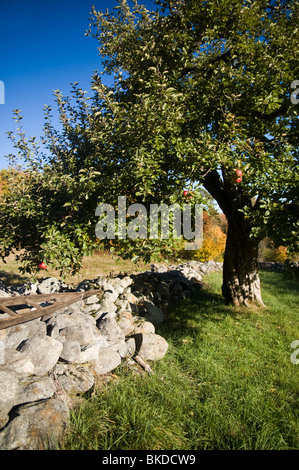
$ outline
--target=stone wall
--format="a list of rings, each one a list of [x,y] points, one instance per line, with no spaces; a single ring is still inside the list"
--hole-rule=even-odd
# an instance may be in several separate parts
[[[299,280],[299,262],[297,262],[291,261],[287,259],[284,263],[274,262],[262,262],[258,263],[258,268],[261,269],[268,271],[282,272],[283,274],[283,279],[298,280]]]
[[[213,262],[202,263],[192,261],[176,266],[160,266],[152,265],[151,271],[112,278],[101,277],[93,280],[84,280],[75,288],[71,288],[55,278],[48,278],[36,283],[28,283],[18,287],[0,285],[0,297],[73,291],[82,292],[88,289],[101,289],[101,294],[92,296],[50,315],[0,331],[0,449],[36,450],[56,447],[63,432],[67,428],[72,397],[92,389],[96,379],[110,373],[124,361],[131,362],[138,359],[138,363],[151,370],[146,361],[157,361],[165,357],[168,347],[167,341],[156,332],[156,327],[162,322],[165,313],[172,303],[189,295],[194,288],[199,286],[203,275],[218,270],[222,270],[222,264]]]

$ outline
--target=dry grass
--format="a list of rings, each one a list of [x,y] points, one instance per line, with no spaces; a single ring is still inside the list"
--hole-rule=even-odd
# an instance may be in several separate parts
[[[65,282],[70,285],[75,285],[85,279],[93,279],[102,275],[104,276],[111,275],[115,276],[121,273],[128,273],[139,272],[148,269],[150,265],[141,263],[137,264],[132,263],[130,260],[118,260],[109,253],[107,252],[98,252],[91,256],[84,257],[82,263],[82,267],[79,273],[74,276],[66,275]],[[31,276],[28,274],[22,275],[19,271],[20,263],[15,260],[15,255],[10,255],[6,260],[6,264],[0,259],[0,280],[6,284],[11,284],[18,285],[30,280]],[[47,277],[52,277],[60,278],[59,271],[48,269],[45,271],[39,271],[34,277],[37,279],[41,279]]]

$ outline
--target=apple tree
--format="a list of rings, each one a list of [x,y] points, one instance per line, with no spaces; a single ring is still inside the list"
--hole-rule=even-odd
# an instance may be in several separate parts
[[[131,160],[140,170],[139,187],[149,187],[155,192],[162,167],[170,179],[174,172],[178,179],[185,181],[200,181],[208,192],[214,197],[229,221],[223,271],[223,294],[226,300],[237,305],[251,302],[263,305],[257,268],[258,243],[268,233],[277,241],[298,249],[298,108],[293,102],[291,85],[298,76],[298,1],[248,1],[240,0],[200,1],[156,1],[159,8],[153,13],[135,2],[132,8],[123,0],[111,15],[94,11],[91,32],[99,42],[99,53],[107,70],[119,75],[113,95],[116,114],[124,116],[122,134],[136,151]],[[95,87],[104,93],[100,79],[94,77]],[[142,170],[145,162],[147,171]]]
[[[163,175],[163,188],[167,188],[173,177],[182,182],[199,181],[217,202],[229,221],[223,271],[223,294],[226,300],[236,305],[252,303],[263,305],[257,267],[258,243],[267,234],[279,243],[287,244],[293,249],[298,249],[298,110],[294,102],[292,85],[299,75],[298,50],[298,1],[272,0],[251,1],[237,0],[202,1],[198,0],[158,0],[154,13],[134,1],[131,9],[126,1],[121,1],[111,14],[93,11],[90,33],[98,40],[100,56],[107,72],[115,73],[116,83],[113,89],[105,89],[99,77],[94,76],[94,86],[107,100],[107,105],[117,121],[116,136],[129,145],[126,151],[131,154],[130,163],[135,165],[135,178],[141,191],[159,192],[159,183]]]
[[[49,151],[44,156],[34,140],[27,141],[20,127],[17,136],[10,134],[20,154],[27,163],[26,182],[6,198],[0,209],[1,245],[6,253],[22,240],[28,270],[43,253],[48,265],[59,263],[59,267],[77,269],[82,255],[96,246],[94,210],[101,201],[116,206],[118,195],[126,195],[129,203],[141,202],[147,207],[152,203],[182,203],[182,192],[195,184],[201,185],[216,201],[228,220],[228,228],[223,270],[223,296],[229,303],[263,305],[257,265],[258,244],[266,235],[294,250],[298,249],[298,121],[297,90],[292,86],[299,77],[298,54],[298,0],[168,0],[157,0],[152,11],[134,1],[119,0],[117,6],[110,12],[102,13],[93,8],[90,27],[87,33],[96,37],[103,73],[113,76],[113,83],[107,86],[100,73],[95,73],[92,79],[93,96],[89,102],[78,87],[74,86],[74,103],[57,91],[56,96],[62,130],[54,129],[51,123],[51,108],[46,108],[44,143]],[[167,255],[174,245],[156,241],[127,239],[114,244],[121,255],[149,256],[153,254]],[[195,191],[194,202],[202,200],[200,191]]]

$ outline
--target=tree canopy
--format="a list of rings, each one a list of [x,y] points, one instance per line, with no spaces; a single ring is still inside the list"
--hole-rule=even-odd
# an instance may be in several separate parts
[[[299,77],[298,55],[298,0],[186,0],[156,1],[153,12],[135,1],[120,0],[111,12],[99,12],[93,7],[88,33],[97,39],[103,73],[94,73],[92,80],[93,96],[88,99],[76,82],[72,88],[73,97],[65,97],[57,90],[55,94],[62,128],[58,130],[51,125],[52,108],[46,106],[43,142],[49,152],[43,155],[34,139],[27,141],[21,128],[10,136],[27,166],[26,181],[7,196],[1,207],[1,246],[6,254],[20,241],[26,251],[24,262],[28,269],[36,266],[39,259],[46,259],[48,264],[64,269],[78,269],[82,255],[97,246],[94,232],[96,206],[103,201],[116,206],[118,195],[126,195],[128,203],[141,202],[147,206],[152,203],[183,203],[182,189],[194,189],[192,203],[203,201],[202,186],[214,198],[228,219],[228,238],[238,235],[240,246],[238,256],[244,257],[250,243],[254,244],[244,274],[237,274],[238,290],[256,261],[255,245],[266,235],[294,250],[298,248],[298,105],[294,104],[292,83]],[[166,244],[156,240],[126,240],[115,241],[114,248],[123,256],[168,256],[176,246],[171,240]],[[224,264],[231,264],[230,278],[241,268],[230,252]],[[106,85],[103,76],[112,75],[113,85]],[[236,180],[235,169],[241,170],[241,180]],[[254,295],[244,288],[242,297]],[[21,123],[20,111],[16,111],[16,120]]]

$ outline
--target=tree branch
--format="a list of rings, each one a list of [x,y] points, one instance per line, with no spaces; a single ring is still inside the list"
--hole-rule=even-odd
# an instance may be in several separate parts
[[[203,184],[205,188],[212,196],[217,202],[219,206],[226,215],[229,210],[229,203],[226,192],[224,190],[223,183],[217,171],[213,170],[205,175],[204,179]]]
[[[253,115],[268,122],[270,122],[273,120],[274,120],[280,116],[285,114],[289,108],[290,105],[289,104],[286,100],[279,108],[269,113],[264,113],[257,111],[253,111]]]
[[[216,57],[210,61],[207,65],[212,65],[222,60],[227,63],[230,55],[231,55],[231,51],[229,48],[229,50]],[[178,78],[180,79],[187,75],[188,73],[193,72],[201,68],[199,67],[201,66],[195,65],[191,67],[187,67],[184,69],[182,71]],[[207,72],[207,66],[203,71],[203,73]]]

